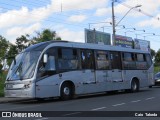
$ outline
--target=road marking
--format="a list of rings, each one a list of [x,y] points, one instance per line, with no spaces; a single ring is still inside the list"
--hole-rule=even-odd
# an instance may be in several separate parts
[[[140,102],[142,100],[136,100],[134,101],[130,101],[133,103]]]
[[[120,106],[125,104],[127,103],[122,103],[113,105],[111,105],[115,107],[117,106]]]
[[[147,98],[144,100],[150,100],[156,98],[154,97],[149,97],[151,98]]]
[[[34,119],[37,120],[47,120],[49,118],[41,118],[39,119]]]
[[[92,111],[101,110],[101,109],[105,109],[107,107],[102,107],[98,108],[92,109]]]
[[[68,116],[78,114],[82,113],[80,112],[75,112],[73,113],[65,114],[62,116]]]

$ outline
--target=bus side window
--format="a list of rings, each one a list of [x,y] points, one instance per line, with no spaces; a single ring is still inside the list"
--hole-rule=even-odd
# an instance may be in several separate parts
[[[135,55],[136,54],[132,53],[132,60],[135,61]]]
[[[110,51],[111,65],[111,69],[122,69],[122,65],[120,52]]]
[[[86,65],[86,58],[85,51],[81,51],[81,63],[82,69],[85,69]]]
[[[46,53],[48,55],[48,59],[47,63],[45,63],[43,62],[43,58],[44,54],[42,56],[39,62],[38,69],[37,77],[39,78],[43,77],[47,75],[54,74],[56,66],[55,65],[55,64],[56,51],[58,51],[54,48],[50,48],[46,51],[45,55]]]
[[[124,61],[134,61],[135,59],[135,57],[133,53],[125,52],[123,54],[122,52],[123,60]]]
[[[123,62],[123,68],[126,69],[135,69],[136,67],[134,55],[134,53],[124,52],[123,54],[122,52]]]
[[[42,74],[40,73],[45,71],[45,64],[43,62],[43,55],[39,63],[38,68],[38,73]],[[39,76],[41,76],[40,74]]]
[[[81,50],[81,63],[82,69],[94,69],[94,55],[92,50]]]
[[[147,64],[145,56],[145,54],[139,53],[137,53],[136,56],[137,59],[136,64],[136,68],[139,69],[147,69]]]
[[[96,57],[97,69],[104,70],[109,69],[109,59],[108,52],[104,51],[97,51],[96,53]]]
[[[58,51],[58,69],[61,70],[78,69],[78,60],[77,49],[65,48],[59,48]]]

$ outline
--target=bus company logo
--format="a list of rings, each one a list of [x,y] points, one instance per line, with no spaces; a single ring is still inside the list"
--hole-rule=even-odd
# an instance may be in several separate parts
[[[2,112],[2,117],[11,117],[11,112]]]

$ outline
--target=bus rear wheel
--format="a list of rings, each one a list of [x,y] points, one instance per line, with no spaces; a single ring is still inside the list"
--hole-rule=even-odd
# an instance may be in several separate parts
[[[131,92],[138,92],[139,90],[139,84],[138,80],[134,79],[133,79],[131,83]]]
[[[60,96],[61,100],[67,100],[72,99],[73,95],[73,91],[72,86],[68,83],[63,83],[61,87],[61,95]]]

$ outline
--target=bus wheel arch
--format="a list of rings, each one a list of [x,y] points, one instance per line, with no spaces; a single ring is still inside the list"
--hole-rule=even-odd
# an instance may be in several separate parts
[[[72,99],[75,93],[75,86],[73,82],[69,80],[66,81],[65,81],[61,84],[60,91],[60,99],[63,100],[67,100]]]
[[[131,87],[130,91],[133,92],[138,92],[140,87],[139,79],[135,77],[134,77],[131,82]]]

